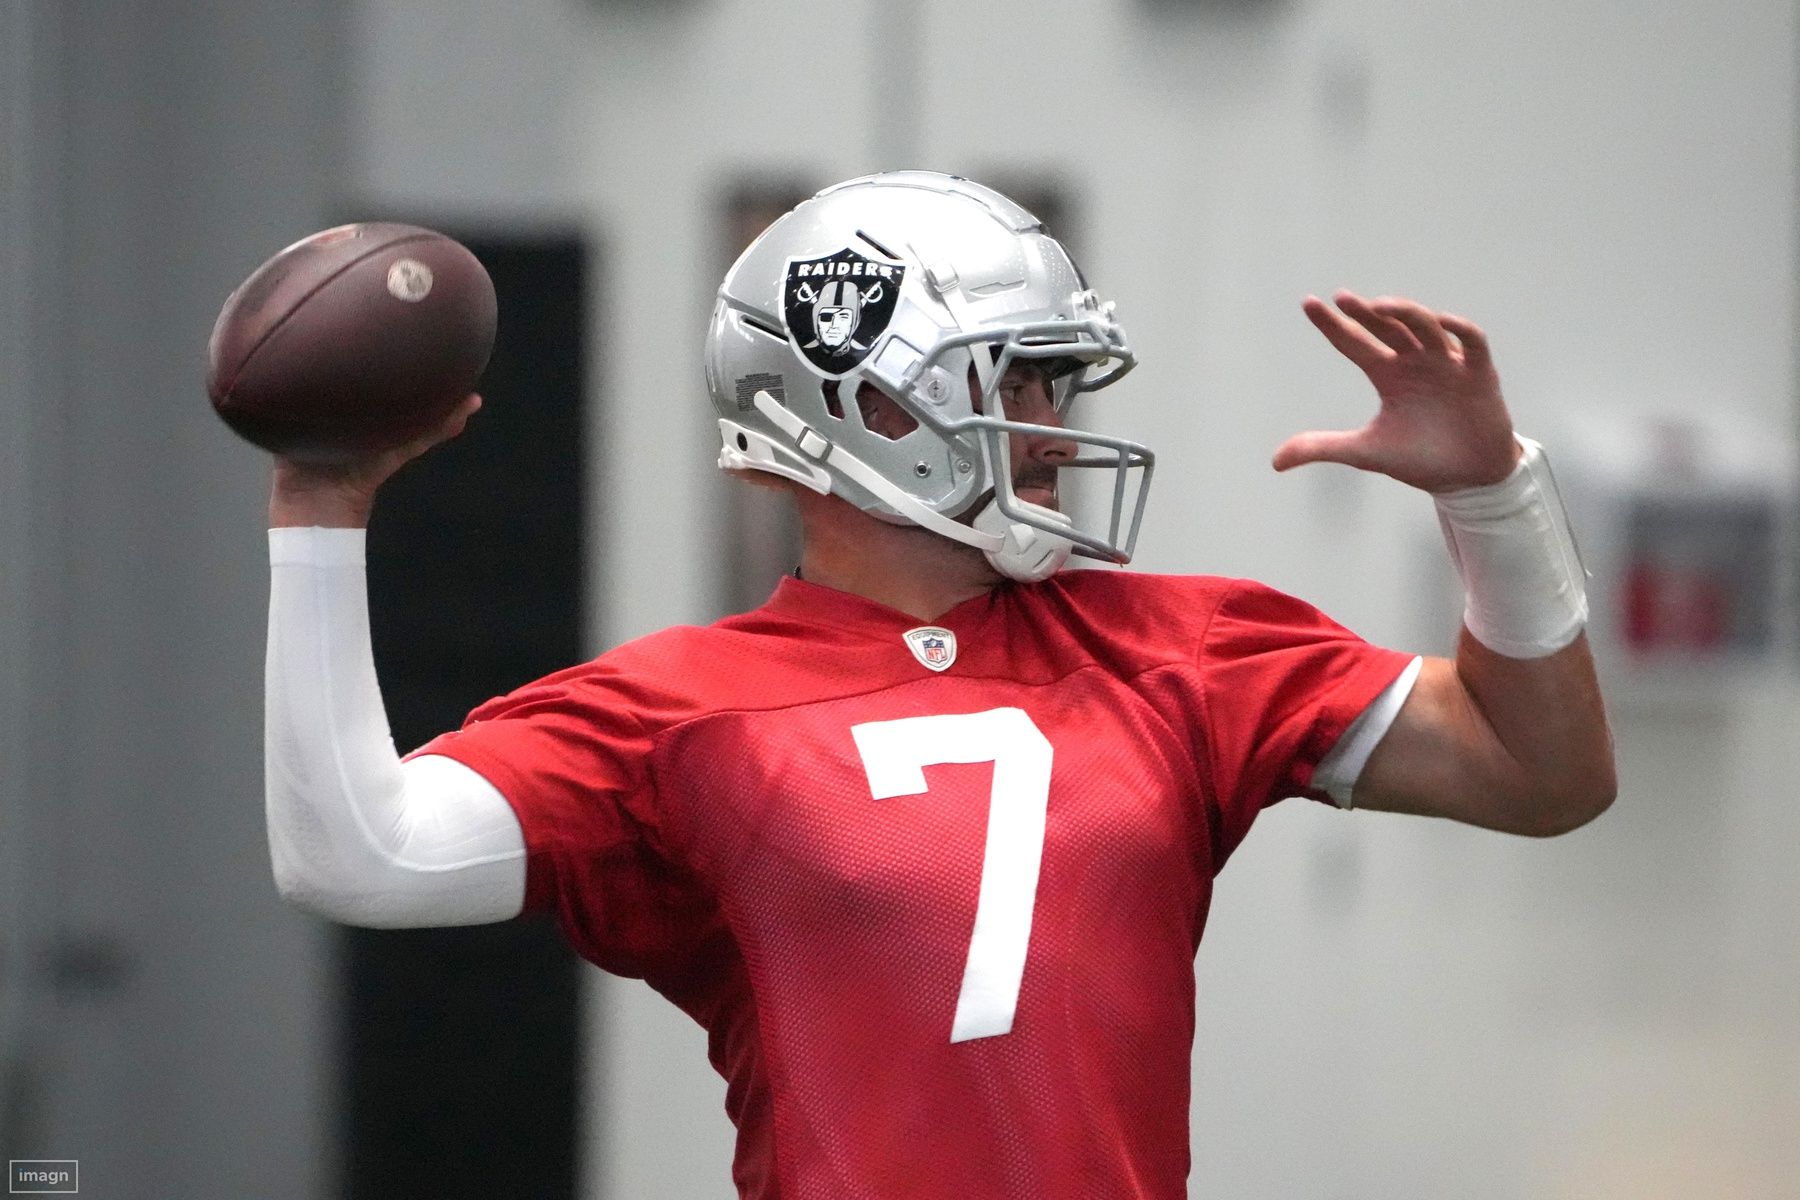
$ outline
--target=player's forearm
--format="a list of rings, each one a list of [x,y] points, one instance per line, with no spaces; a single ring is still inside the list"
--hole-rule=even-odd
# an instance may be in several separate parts
[[[1454,665],[1474,711],[1472,718],[1484,722],[1499,750],[1492,773],[1491,809],[1501,827],[1524,834],[1551,835],[1567,832],[1595,818],[1609,806],[1616,792],[1613,747],[1592,656],[1585,633],[1553,654],[1532,658],[1508,657],[1484,645],[1464,629]]]
[[[1465,625],[1453,666],[1471,707],[1470,719],[1486,728],[1469,731],[1476,745],[1485,741],[1498,766],[1492,771],[1495,809],[1509,827],[1525,833],[1560,833],[1586,822],[1608,807],[1616,790],[1611,741],[1593,660],[1584,630],[1588,613],[1585,578],[1552,473],[1541,446],[1521,438],[1524,451],[1510,477],[1498,483],[1437,497],[1448,545],[1466,587]]]
[[[271,531],[271,601],[266,673],[266,803],[271,856],[277,885],[285,897],[321,915],[352,924],[389,927],[464,924],[501,920],[517,914],[522,904],[525,872],[523,838],[509,805],[487,782],[463,765],[437,756],[402,764],[390,739],[373,663],[368,628],[362,534],[351,529],[278,529]]]

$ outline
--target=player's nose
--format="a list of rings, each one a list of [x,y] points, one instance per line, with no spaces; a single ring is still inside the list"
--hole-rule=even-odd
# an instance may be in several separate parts
[[[1026,456],[1032,460],[1058,466],[1065,465],[1076,457],[1078,447],[1072,439],[1066,437],[1043,435],[1032,435],[1027,437]],[[1061,425],[1060,417],[1053,417],[1057,427]]]
[[[1024,389],[1021,399],[1021,413],[1012,419],[1025,423],[1061,430],[1065,427],[1062,415],[1058,412],[1047,388],[1041,385]],[[1026,434],[1025,454],[1030,460],[1060,465],[1075,458],[1079,448],[1072,439],[1050,434]]]

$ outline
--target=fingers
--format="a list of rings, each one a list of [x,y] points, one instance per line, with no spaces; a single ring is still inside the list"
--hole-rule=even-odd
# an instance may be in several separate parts
[[[1303,302],[1303,310],[1311,321],[1337,350],[1365,372],[1382,368],[1395,357],[1393,351],[1373,336],[1364,328],[1315,296],[1308,295]]]
[[[1440,322],[1439,315],[1411,300],[1396,297],[1392,298],[1384,297],[1374,302],[1372,306],[1376,312],[1402,323],[1425,351],[1445,356],[1453,355],[1455,347]]]
[[[1365,299],[1348,291],[1340,291],[1333,297],[1339,308],[1364,327],[1370,333],[1390,349],[1399,354],[1414,352],[1422,347],[1407,325],[1394,317],[1378,311]]]
[[[441,431],[440,441],[446,441],[461,434],[471,416],[482,407],[482,398],[477,394],[471,394],[462,401],[450,415]]]
[[[462,433],[469,419],[481,406],[482,401],[479,395],[471,394],[462,401],[443,420],[439,425],[394,451],[398,461],[403,463],[419,456],[433,448],[458,436]]]
[[[1302,305],[1308,316],[1341,353],[1366,370],[1392,362],[1398,356],[1422,352],[1454,359],[1460,349],[1466,362],[1476,366],[1486,366],[1488,351],[1484,334],[1470,322],[1447,313],[1439,313],[1404,297],[1382,297],[1372,301],[1343,289],[1333,295],[1340,312],[1316,297],[1308,296]]]
[[[1366,430],[1352,431],[1308,431],[1293,436],[1276,449],[1271,464],[1276,471],[1285,471],[1298,466],[1316,462],[1332,462],[1364,469],[1371,469],[1373,465],[1370,455]]]
[[[481,407],[481,397],[472,394],[459,403],[436,428],[405,444],[350,462],[327,466],[299,463],[276,456],[270,506],[271,526],[316,525],[331,527],[366,527],[377,490],[406,463],[461,433],[468,419]]]
[[[1443,327],[1456,336],[1462,347],[1464,362],[1472,368],[1481,371],[1491,369],[1491,353],[1485,334],[1479,327],[1463,318],[1449,313],[1439,313],[1438,318]]]

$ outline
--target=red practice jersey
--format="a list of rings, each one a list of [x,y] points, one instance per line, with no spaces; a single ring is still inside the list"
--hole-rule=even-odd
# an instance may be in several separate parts
[[[1265,804],[1310,789],[1313,767],[1412,656],[1370,646],[1299,600],[1246,581],[1077,570],[1034,585],[1004,585],[941,616],[912,648],[903,636],[922,622],[859,597],[789,579],[761,609],[707,627],[666,629],[489,703],[419,752],[454,757],[488,778],[517,810],[528,850],[527,910],[553,910],[578,952],[607,970],[644,979],[706,1027],[739,1137],[733,1174],[743,1196],[767,1200],[927,1197],[1185,1197],[1196,953],[1217,872]]]

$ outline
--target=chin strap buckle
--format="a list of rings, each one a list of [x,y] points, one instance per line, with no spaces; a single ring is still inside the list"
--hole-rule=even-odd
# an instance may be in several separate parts
[[[808,427],[803,429],[797,441],[798,448],[805,454],[816,461],[824,461],[831,451],[831,442],[816,431]]]

